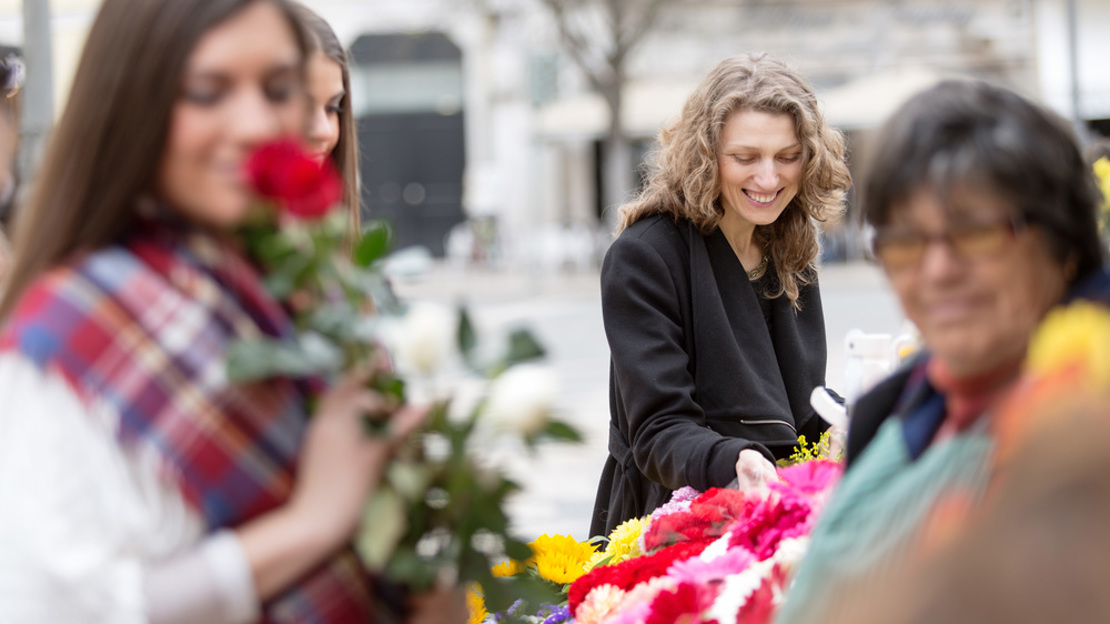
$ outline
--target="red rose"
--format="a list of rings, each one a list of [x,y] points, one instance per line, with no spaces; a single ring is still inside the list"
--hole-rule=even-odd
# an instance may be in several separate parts
[[[328,213],[342,198],[342,183],[341,178],[330,158],[318,164],[297,141],[287,139],[266,144],[252,153],[247,162],[246,168],[251,186],[262,197],[276,201],[282,209],[299,219],[317,219]]]

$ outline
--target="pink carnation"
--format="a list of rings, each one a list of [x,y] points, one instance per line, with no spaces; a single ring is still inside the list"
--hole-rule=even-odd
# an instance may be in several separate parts
[[[761,561],[772,556],[782,539],[808,534],[812,527],[812,507],[806,499],[789,491],[780,493],[774,493],[753,506],[747,517],[739,520],[728,529],[733,534],[728,544],[732,547],[740,546],[749,550]]]
[[[693,557],[684,561],[675,562],[667,571],[668,576],[680,582],[686,582],[705,586],[718,584],[723,581],[725,577],[742,572],[756,561],[752,553],[741,547],[732,547],[722,555],[711,560],[706,560],[701,557]]]
[[[778,470],[778,476],[782,481],[778,483],[770,483],[771,488],[779,490],[790,489],[811,498],[822,498],[829,493],[838,481],[843,472],[843,464],[826,460],[813,460]]]

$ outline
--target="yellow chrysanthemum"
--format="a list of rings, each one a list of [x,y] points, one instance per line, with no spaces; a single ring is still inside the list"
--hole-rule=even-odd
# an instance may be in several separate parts
[[[525,570],[524,564],[515,560],[510,559],[501,563],[500,563],[492,568],[491,571],[494,577],[508,577],[513,576]]]
[[[1035,376],[1043,376],[1066,369],[1074,371],[1080,383],[1087,386],[1110,384],[1110,312],[1100,306],[1084,302],[1079,302],[1051,312],[1033,336],[1028,350],[1026,366],[1028,371]]]
[[[647,524],[647,517],[630,519],[615,528],[610,534],[609,543],[604,552],[606,556],[610,557],[608,564],[618,563],[639,556],[643,554],[640,544],[640,538]]]
[[[544,534],[531,543],[534,554],[530,562],[543,578],[559,584],[571,583],[586,572],[585,565],[595,553],[595,546],[587,542],[579,542],[570,536]]]
[[[467,592],[466,598],[468,611],[469,615],[468,620],[468,624],[481,624],[487,617],[488,613],[485,607],[483,597],[480,593],[480,587],[476,585],[472,585]]]

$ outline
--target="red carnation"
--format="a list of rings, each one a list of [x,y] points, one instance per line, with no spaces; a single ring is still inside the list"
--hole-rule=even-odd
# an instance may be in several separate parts
[[[689,583],[682,583],[672,590],[666,590],[657,595],[651,604],[650,613],[646,619],[644,624],[664,624],[699,623],[703,621],[700,617],[701,612],[710,605],[704,604],[705,600],[698,588]]]
[[[748,515],[740,519],[730,528],[732,535],[729,541],[730,547],[742,546],[754,554],[760,562],[773,555],[782,539],[795,537],[809,533],[812,524],[811,507],[807,501],[796,495],[786,494],[769,496],[753,506]]]
[[[686,541],[703,542],[712,540],[724,534],[735,519],[744,516],[757,499],[752,498],[739,491],[719,488],[713,488],[698,496],[692,503],[689,510],[677,512],[654,519],[644,537],[644,546],[648,551]]]
[[[573,583],[568,592],[568,605],[572,613],[576,612],[579,605],[594,587],[609,584],[626,591],[638,584],[664,574],[675,561],[688,559],[701,553],[707,544],[703,543],[683,542],[649,555],[642,556],[612,565],[596,567]]]
[[[282,140],[263,145],[250,155],[246,167],[250,183],[256,192],[263,197],[274,200],[287,212],[296,218],[308,220],[317,219],[328,213],[342,198],[342,180],[331,160],[326,158],[322,164],[315,161],[298,142],[291,140]]]

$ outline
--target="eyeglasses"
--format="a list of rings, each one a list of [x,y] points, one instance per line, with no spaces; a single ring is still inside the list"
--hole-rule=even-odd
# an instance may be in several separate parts
[[[898,226],[887,226],[876,230],[872,243],[873,254],[888,272],[902,272],[919,267],[929,245],[933,241],[944,243],[956,254],[966,260],[976,260],[996,256],[1014,239],[1016,234],[1027,226],[1025,219],[1016,215],[993,221],[955,223],[942,232],[929,232]]]

